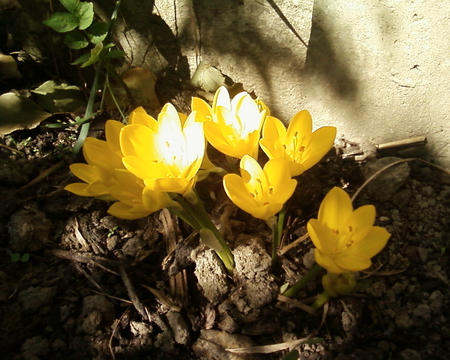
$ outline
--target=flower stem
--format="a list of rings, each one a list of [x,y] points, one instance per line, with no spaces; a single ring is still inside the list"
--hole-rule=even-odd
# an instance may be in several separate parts
[[[326,291],[319,295],[319,296],[316,300],[312,305],[311,307],[315,309],[317,309],[319,308],[326,303],[327,303],[330,297],[330,296]]]
[[[291,297],[294,295],[301,289],[312,279],[317,275],[318,275],[323,268],[319,265],[316,263],[300,280],[284,292],[283,295],[287,297]]]
[[[218,246],[214,249],[219,257],[223,262],[229,273],[232,274],[234,269],[234,263],[233,256],[226,242],[221,234],[213,223],[205,209],[201,201],[197,201],[194,203],[187,201],[182,196],[178,195],[173,198],[183,207],[184,211],[188,214],[187,218],[192,221],[193,218],[197,226],[195,229],[199,231],[202,229],[209,229],[214,235],[218,242]],[[186,214],[182,214],[183,216]]]
[[[275,262],[276,262],[278,249],[280,245],[283,232],[284,228],[284,221],[286,212],[286,208],[284,205],[283,207],[279,214],[278,215],[278,221],[272,224],[271,225],[273,235],[272,254],[272,267],[274,266]]]

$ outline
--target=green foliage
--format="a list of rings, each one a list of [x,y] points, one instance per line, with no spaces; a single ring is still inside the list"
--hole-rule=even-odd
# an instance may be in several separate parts
[[[77,33],[72,33],[66,34],[64,41],[64,42],[69,48],[74,49],[76,50],[85,48],[89,45],[89,41],[84,37],[82,33],[81,33],[75,32]]]
[[[78,50],[86,48],[90,45],[94,45],[90,52],[82,55],[71,64],[74,65],[79,65],[83,68],[91,65],[103,60],[109,60],[114,58],[121,57],[125,55],[122,51],[110,49],[115,45],[109,43],[105,44],[104,43],[108,36],[111,24],[107,23],[94,21],[94,15],[93,4],[90,2],[80,2],[80,0],[59,0],[68,12],[58,12],[53,14],[46,20],[42,22],[59,33],[67,33],[64,39],[64,43],[71,49]]]
[[[25,262],[29,261],[30,257],[30,254],[28,253],[21,254],[19,253],[11,253],[10,256],[11,262]]]
[[[61,4],[71,13],[73,13],[75,9],[79,4],[80,1],[78,0],[60,0]]]
[[[79,0],[60,0],[63,5],[70,13],[60,12],[52,14],[49,19],[43,21],[43,23],[59,33],[64,33],[72,31],[78,27],[81,30],[87,29],[92,23],[94,16],[93,5],[92,3],[84,2],[79,2]]]

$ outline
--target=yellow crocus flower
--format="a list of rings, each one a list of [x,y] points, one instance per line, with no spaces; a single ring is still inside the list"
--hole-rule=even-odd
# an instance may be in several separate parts
[[[295,189],[297,182],[291,178],[287,162],[282,159],[271,160],[262,168],[256,160],[248,155],[244,155],[240,162],[240,170],[241,176],[234,174],[228,174],[224,176],[223,181],[224,187],[228,196],[236,206],[249,213],[254,217],[268,221],[273,216],[281,210],[284,204],[292,195]]]
[[[154,212],[174,204],[168,194],[151,190],[145,187],[143,181],[128,171],[123,169],[117,169],[115,172],[115,185],[109,188],[109,192],[114,199],[118,200],[108,210],[109,214],[122,219],[138,219],[149,215]]]
[[[333,144],[336,134],[336,128],[331,126],[326,126],[312,132],[312,120],[310,114],[306,109],[297,113],[291,120],[287,129],[280,120],[272,116],[268,116],[264,124],[262,132],[262,138],[259,143],[262,149],[270,159],[284,158],[289,161],[291,174],[293,176],[298,176],[313,166],[329,151]]]
[[[193,98],[192,103],[192,110],[198,112],[198,121],[204,122],[204,129],[206,138],[211,145],[224,154],[232,157],[241,159],[245,155],[249,155],[255,158],[257,157],[259,139],[262,125],[266,116],[266,110],[260,110],[259,106],[251,97],[248,93],[244,92],[239,93],[231,100],[228,91],[225,87],[220,87],[215,94],[212,107],[202,100],[198,98]]]
[[[122,162],[122,154],[119,144],[119,134],[124,125],[116,120],[108,120],[105,126],[106,141],[93,138],[86,138],[83,148],[83,154],[88,164],[78,163],[72,164],[70,168],[73,174],[85,182],[69,184],[64,189],[80,196],[91,196],[110,201],[117,201],[107,210],[111,215],[125,219],[135,219],[147,216],[153,212],[172,204],[170,197],[166,194],[146,189],[142,180],[126,170]],[[147,119],[142,113],[138,116],[142,119]]]
[[[349,195],[342,189],[335,187],[325,196],[319,208],[318,219],[310,219],[307,225],[309,235],[316,248],[315,253],[316,262],[331,273],[340,274],[346,271],[360,271],[371,267],[371,258],[380,252],[385,246],[390,235],[384,228],[373,226],[375,219],[375,207],[371,205],[362,206],[354,211]]]
[[[120,136],[120,146],[124,155],[123,162],[126,168],[136,176],[144,181],[145,186],[154,191],[170,192],[188,195],[192,190],[197,178],[197,174],[203,159],[205,147],[203,124],[196,121],[196,113],[192,112],[188,117],[178,113],[173,105],[166,104],[159,115],[154,128],[141,124],[133,124],[125,126],[122,130]]]
[[[113,200],[109,193],[108,188],[114,184],[115,169],[126,169],[122,163],[122,154],[120,149],[118,140],[120,131],[124,125],[118,121],[112,120],[106,121],[105,130],[106,141],[88,137],[85,140],[83,147],[83,154],[88,164],[76,163],[71,165],[70,168],[73,174],[83,181],[83,183],[75,183],[67,185],[64,189],[80,196],[89,196],[98,197],[104,200]]]

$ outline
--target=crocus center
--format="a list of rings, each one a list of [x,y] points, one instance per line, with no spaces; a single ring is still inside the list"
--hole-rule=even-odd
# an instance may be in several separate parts
[[[269,205],[268,196],[269,195],[273,194],[274,190],[271,186],[267,187],[260,178],[256,178],[256,184],[252,184],[255,185],[249,191],[251,195],[257,203],[264,206]]]
[[[303,155],[305,150],[305,146],[302,145],[303,141],[303,139],[301,139],[300,140],[298,131],[296,131],[293,136],[292,141],[289,147],[290,149],[289,154],[288,154],[295,162],[300,163],[300,161]]]
[[[354,234],[353,229],[354,228],[350,225],[345,229],[331,229],[331,233],[333,234],[335,246],[332,249],[332,255],[337,255],[347,250],[355,244],[355,241],[352,239]]]

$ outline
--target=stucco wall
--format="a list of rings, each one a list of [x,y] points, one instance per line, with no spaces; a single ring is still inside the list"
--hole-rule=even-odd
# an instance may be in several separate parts
[[[426,147],[438,162],[450,167],[448,114],[450,109],[447,93],[450,85],[450,6],[439,0],[332,0],[301,1],[297,0],[228,0],[224,1],[206,0],[156,0],[153,12],[163,19],[179,43],[184,64],[192,73],[200,60],[206,60],[236,81],[243,82],[245,87],[264,99],[275,115],[286,121],[298,110],[309,109],[317,126],[330,124],[338,127],[338,134],[350,140],[360,142],[368,149],[370,143],[380,143],[422,135],[427,136],[429,143]]]

